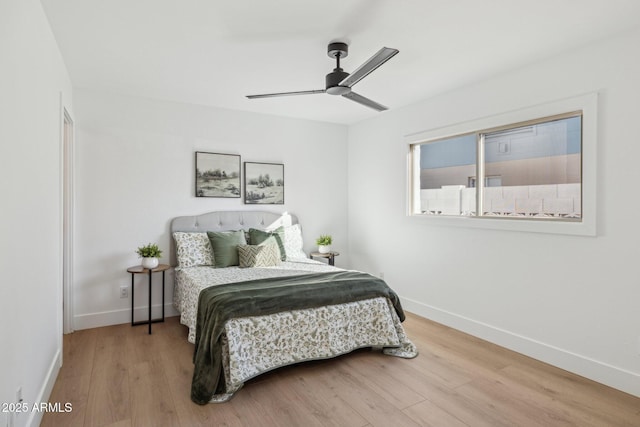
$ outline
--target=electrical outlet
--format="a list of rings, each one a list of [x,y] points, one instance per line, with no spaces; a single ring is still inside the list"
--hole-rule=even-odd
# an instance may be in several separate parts
[[[122,286],[120,286],[120,298],[128,298],[128,286],[124,285]]]
[[[22,391],[22,386],[19,386],[16,392],[16,403],[21,403],[23,402]]]
[[[379,272],[379,278],[384,279],[384,272]]]

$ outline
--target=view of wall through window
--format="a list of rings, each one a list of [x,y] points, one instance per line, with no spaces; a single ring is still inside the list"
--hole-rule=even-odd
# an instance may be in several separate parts
[[[580,112],[576,112],[478,132],[413,144],[411,148],[414,167],[419,167],[419,173],[414,176],[413,191],[420,191],[414,197],[413,214],[432,215],[479,216],[580,221],[582,214],[581,196],[582,186],[582,116]]]

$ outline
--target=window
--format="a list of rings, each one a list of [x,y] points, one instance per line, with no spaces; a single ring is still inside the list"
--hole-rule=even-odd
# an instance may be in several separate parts
[[[524,125],[511,125],[448,138],[414,144],[411,151],[419,164],[419,204],[414,207],[415,213],[428,215],[488,216],[527,219],[580,221],[582,215],[581,202],[581,133],[582,111],[563,115],[530,121]]]
[[[468,220],[482,218],[483,226],[519,230],[595,235],[595,122],[596,96],[584,96],[577,102],[560,102],[560,104],[576,106],[584,104],[586,108],[574,109],[530,119],[526,110],[474,122],[431,131],[408,137],[410,174],[408,208],[410,216],[434,218],[465,218],[464,225],[477,222]],[[533,109],[540,112],[555,109],[546,107]],[[511,223],[507,228],[494,223]],[[585,157],[585,136],[589,143]],[[590,191],[585,194],[585,178]],[[584,170],[585,164],[591,165],[588,172]],[[552,224],[543,226],[533,225],[539,223]],[[506,121],[510,117],[521,120]],[[586,222],[587,227],[579,227]]]

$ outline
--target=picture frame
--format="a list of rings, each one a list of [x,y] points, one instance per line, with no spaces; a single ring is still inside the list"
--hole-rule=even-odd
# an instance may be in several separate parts
[[[197,151],[195,154],[195,197],[240,198],[241,182],[241,155],[204,152]]]
[[[270,163],[244,162],[244,204],[284,204],[284,188],[285,184],[284,173],[284,164]]]

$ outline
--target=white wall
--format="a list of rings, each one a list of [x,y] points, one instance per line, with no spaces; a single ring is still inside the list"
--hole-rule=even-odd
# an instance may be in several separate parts
[[[168,263],[170,242],[169,224],[172,217],[198,214],[214,210],[251,210],[260,209],[297,214],[302,225],[306,252],[315,249],[315,238],[322,233],[334,235],[335,249],[346,253],[335,260],[338,265],[347,265],[346,182],[347,130],[345,126],[227,110],[76,90],[74,94],[77,132],[76,224],[75,295],[75,325],[78,329],[130,321],[130,299],[119,299],[119,286],[131,284],[126,268],[140,263],[134,249],[149,242],[157,242],[165,252],[162,261]],[[283,163],[285,168],[285,205],[244,205],[241,199],[196,198],[194,194],[195,151],[241,154],[241,161]],[[136,306],[146,306],[146,281],[136,287]],[[167,309],[171,310],[173,275],[169,272],[166,293]]]
[[[61,353],[62,321],[61,218],[61,128],[60,93],[67,108],[71,108],[71,85],[63,62],[40,3],[36,0],[11,0],[0,2],[0,109],[0,193],[3,197],[0,212],[0,257],[3,277],[0,292],[0,402],[15,402],[17,388],[22,386],[24,401],[31,404],[47,399],[59,368]],[[27,413],[15,417],[15,425],[38,425],[40,413]],[[0,425],[6,426],[8,414],[0,412]]]
[[[640,58],[637,54],[640,32],[636,31],[460,89],[405,108],[394,110],[349,128],[348,182],[349,186],[349,247],[352,267],[385,274],[386,281],[397,290],[409,310],[585,376],[640,396],[640,291],[637,268],[637,249],[639,197],[628,200],[640,178],[637,160],[640,156],[637,121],[640,114]],[[599,92],[598,189],[597,238],[451,227],[405,216],[406,161],[404,136],[590,92]]]

